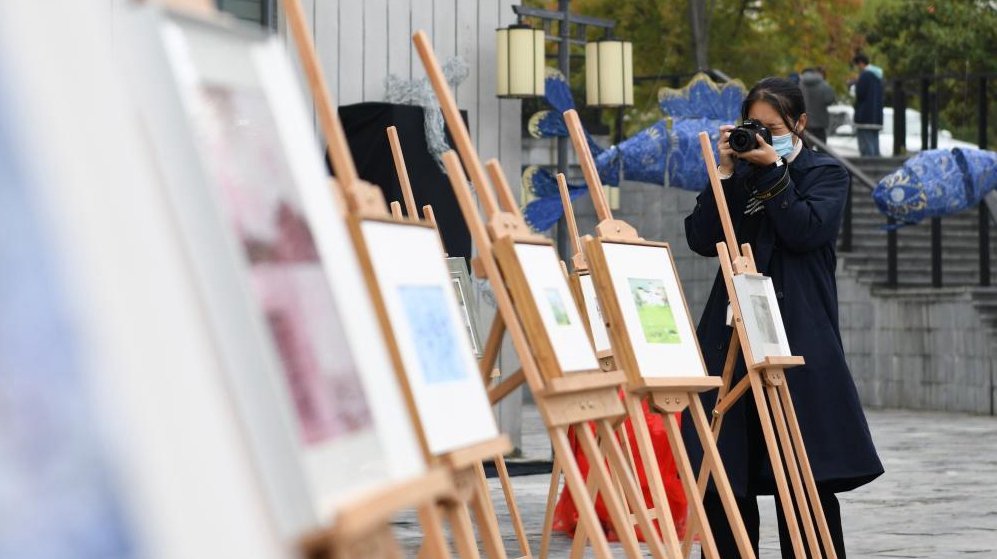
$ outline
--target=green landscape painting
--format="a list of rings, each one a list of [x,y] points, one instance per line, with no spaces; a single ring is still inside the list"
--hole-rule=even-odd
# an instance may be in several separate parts
[[[654,344],[677,344],[681,343],[673,313],[662,280],[653,279],[627,278],[646,342]]]

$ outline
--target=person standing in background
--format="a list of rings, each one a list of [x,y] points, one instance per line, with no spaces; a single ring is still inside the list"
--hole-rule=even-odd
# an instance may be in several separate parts
[[[806,131],[819,140],[826,143],[829,121],[828,106],[835,102],[836,96],[834,91],[824,78],[822,69],[816,68],[808,68],[803,71],[800,81],[800,85],[805,101],[806,112],[808,116]]]
[[[879,156],[879,133],[883,126],[883,97],[882,70],[875,66],[871,65],[869,59],[865,54],[859,53],[853,58],[853,63],[859,71],[859,75],[855,88],[854,123],[858,140],[860,155],[865,156]]]

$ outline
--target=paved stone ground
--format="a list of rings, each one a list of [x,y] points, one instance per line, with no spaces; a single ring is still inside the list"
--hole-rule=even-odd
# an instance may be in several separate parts
[[[913,558],[997,557],[997,418],[959,414],[885,410],[867,411],[873,435],[887,472],[880,479],[858,490],[840,495],[848,555],[852,558],[880,557]],[[524,519],[533,554],[538,552],[549,475],[534,475],[513,478],[517,502]],[[549,444],[534,408],[526,407],[524,421],[524,454],[529,458],[550,458]],[[767,497],[760,499],[762,522],[761,558],[779,557],[773,499]],[[491,480],[492,492],[510,555],[516,558],[517,548],[498,480]],[[399,520],[396,532],[407,550],[414,554],[419,538],[413,515],[404,515]],[[558,533],[552,541],[552,557],[568,557],[570,538]],[[617,556],[623,557],[622,549],[614,545]]]

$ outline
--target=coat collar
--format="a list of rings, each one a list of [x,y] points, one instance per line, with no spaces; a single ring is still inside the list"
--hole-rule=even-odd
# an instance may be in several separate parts
[[[835,166],[840,165],[839,161],[827,153],[814,151],[808,147],[804,147],[790,165],[790,169],[801,171],[809,170],[810,168],[822,166]]]

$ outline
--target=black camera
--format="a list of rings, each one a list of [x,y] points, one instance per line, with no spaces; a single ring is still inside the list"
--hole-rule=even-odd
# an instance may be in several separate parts
[[[770,146],[772,143],[772,137],[770,131],[757,120],[749,119],[745,119],[742,124],[731,131],[728,138],[729,145],[733,151],[741,153],[750,151],[758,147],[758,143],[756,138],[756,134],[760,135]]]

